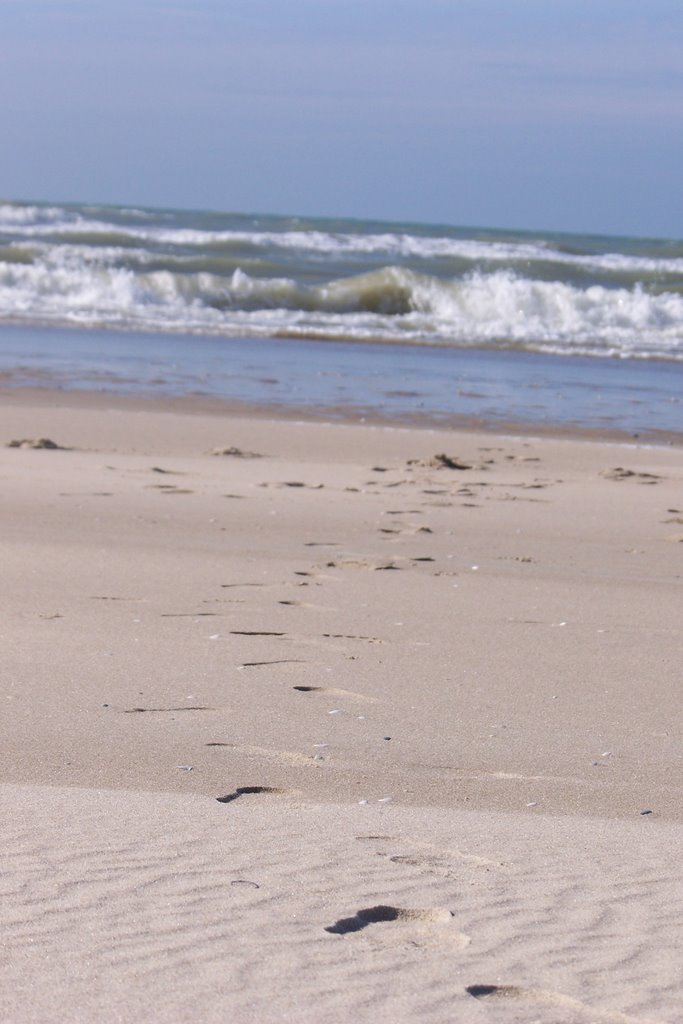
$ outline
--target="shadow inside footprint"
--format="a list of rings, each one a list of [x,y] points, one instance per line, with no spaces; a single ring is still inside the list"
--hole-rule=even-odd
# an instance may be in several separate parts
[[[224,803],[228,803],[233,801],[244,795],[253,794],[291,795],[293,791],[284,788],[263,786],[244,786],[238,788],[233,792],[216,798],[217,802]]]
[[[345,934],[359,931],[373,923],[398,920],[400,913],[398,909],[390,906],[381,905],[359,911],[352,917],[340,919],[333,925],[325,928],[326,932],[334,934]]]
[[[510,989],[513,987],[509,986],[485,985],[480,984],[466,987],[466,991],[472,996],[479,999],[491,996],[502,997],[509,997],[511,994]]]

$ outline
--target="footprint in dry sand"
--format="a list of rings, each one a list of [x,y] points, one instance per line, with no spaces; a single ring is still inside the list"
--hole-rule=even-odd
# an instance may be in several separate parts
[[[188,488],[180,488],[174,485],[168,484],[151,484],[146,485],[146,489],[154,489],[159,490],[163,495],[178,494],[191,494],[195,492]]]
[[[396,570],[401,568],[393,562],[380,564],[375,564],[366,560],[354,559],[342,559],[338,560],[331,560],[325,563],[325,567],[330,568],[352,568],[372,570],[376,571],[381,570]]]
[[[453,847],[446,847],[426,841],[404,836],[365,835],[367,836],[355,836],[356,840],[365,842],[370,841],[384,844],[394,844],[409,848],[407,853],[393,853],[389,850],[378,850],[377,855],[388,858],[393,864],[422,867],[448,873],[458,869],[465,865],[488,870],[505,868],[503,862],[490,859],[481,855],[467,853]]]
[[[234,791],[221,797],[216,798],[217,802],[224,803],[228,803],[233,801],[244,795],[251,795],[255,794],[285,796],[292,796],[297,794],[297,790],[278,787],[258,786],[244,786],[238,788]]]
[[[293,689],[301,693],[312,694],[319,694],[340,699],[346,699],[354,702],[371,703],[377,703],[377,699],[360,693],[339,688],[329,688],[321,686],[295,685]]]
[[[187,705],[176,707],[137,707],[121,709],[124,714],[144,713],[171,713],[189,711],[212,711],[217,709],[207,706],[202,706],[198,705],[194,706]]]
[[[283,631],[259,630],[230,630],[230,635],[247,636],[256,636],[279,637],[287,636]]]
[[[414,467],[440,469],[447,469],[464,471],[479,467],[475,467],[471,464],[465,462],[458,457],[450,456],[444,453],[439,453],[428,459],[411,459],[407,461],[407,467]]]
[[[343,639],[363,641],[370,643],[382,644],[384,641],[377,637],[366,635],[347,634],[329,633],[323,633],[322,636],[327,639]]]
[[[323,758],[295,751],[282,750],[250,745],[219,741],[206,742],[206,746],[212,748],[222,748],[235,751],[239,753],[271,761],[297,766],[317,767],[318,763]]]
[[[650,1024],[645,1019],[629,1016],[618,1011],[598,1010],[561,993],[540,989],[508,985],[494,985],[476,984],[466,987],[467,993],[477,999],[499,1002],[526,1002],[580,1012],[587,1022],[610,1024]]]
[[[325,927],[326,932],[336,935],[345,935],[362,931],[371,925],[389,923],[394,923],[397,927],[384,936],[389,939],[408,941],[412,944],[431,946],[437,938],[437,945],[442,945],[445,941],[450,947],[463,948],[468,945],[470,940],[468,936],[452,929],[453,913],[445,908],[432,908],[424,909],[400,908],[388,905],[379,905],[357,911],[355,915],[337,920],[333,925]],[[431,926],[439,926],[436,934]]]
[[[255,459],[263,457],[260,453],[242,450],[235,446],[230,446],[226,447],[216,447],[210,450],[207,454],[214,456],[227,456],[246,459]]]
[[[7,443],[7,447],[14,448],[33,449],[62,450],[66,451],[70,449],[60,445],[48,438],[26,438],[22,439],[12,440]]]
[[[608,470],[604,470],[601,474],[604,478],[612,480],[620,481],[631,478],[639,483],[646,484],[655,484],[663,479],[660,475],[644,472],[639,472],[627,469],[623,467],[615,467]]]
[[[359,910],[353,917],[340,919],[333,925],[324,928],[328,933],[337,934],[345,934],[362,930],[372,924],[397,921],[402,922],[429,922],[446,923],[450,922],[453,916],[452,912],[443,908],[433,909],[406,909],[385,905],[379,905]]]
[[[249,668],[261,667],[273,665],[286,664],[298,664],[305,663],[305,659],[275,659],[271,660],[263,660],[243,663],[238,666],[238,670]]]

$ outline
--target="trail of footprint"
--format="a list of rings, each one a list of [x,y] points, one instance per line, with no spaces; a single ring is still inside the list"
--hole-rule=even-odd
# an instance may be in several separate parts
[[[617,1011],[606,1011],[598,1010],[576,999],[554,991],[510,985],[494,985],[477,984],[466,987],[466,991],[475,998],[495,1001],[528,1002],[550,1006],[562,1007],[566,1009],[580,1012],[587,1015],[587,1020],[591,1022],[603,1022],[607,1024],[653,1024],[643,1018],[636,1018]]]
[[[295,685],[293,689],[301,693],[308,693],[321,694],[336,698],[349,700],[356,703],[377,703],[377,699],[360,693],[339,688],[329,688],[321,686]]]
[[[237,788],[234,792],[216,798],[217,802],[224,803],[228,803],[233,801],[244,795],[258,794],[284,796],[293,796],[298,794],[297,790],[278,787],[258,786],[245,786]]]

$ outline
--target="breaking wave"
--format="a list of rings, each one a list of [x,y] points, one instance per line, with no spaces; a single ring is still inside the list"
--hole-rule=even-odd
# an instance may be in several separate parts
[[[169,270],[136,270],[115,266],[116,252],[94,262],[77,254],[58,250],[28,262],[5,259],[0,265],[0,309],[5,319],[169,330],[174,331],[257,335],[281,333],[304,336],[421,342],[460,346],[482,344],[584,354],[683,358],[683,295],[677,292],[649,293],[639,286],[629,289],[593,285],[582,289],[566,282],[529,279],[509,270],[473,272],[460,279],[443,279],[394,266],[311,285],[286,277],[254,277],[237,268],[229,278],[208,272],[188,273]]]
[[[247,336],[279,335],[468,346],[491,346],[595,355],[683,359],[683,242],[481,231],[451,228],[178,211],[166,211],[80,205],[67,206],[0,202],[0,320]]]

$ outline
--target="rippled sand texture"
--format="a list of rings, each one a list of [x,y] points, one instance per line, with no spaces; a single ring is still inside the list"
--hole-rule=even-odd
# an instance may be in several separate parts
[[[58,992],[64,1020],[245,1021],[310,1020],[446,1021],[676,1021],[680,1019],[681,893],[678,857],[683,836],[679,825],[538,817],[521,822],[516,816],[478,812],[309,804],[288,796],[250,795],[226,807],[212,798],[108,791],[3,787],[2,841],[6,867],[3,883],[4,1020],[53,1021]]]
[[[0,1019],[14,1024],[219,1021],[528,1022],[652,1021],[675,1024],[682,1019],[680,685],[683,474],[679,450],[239,418],[142,403],[14,393],[0,407],[3,711],[1,718]]]

